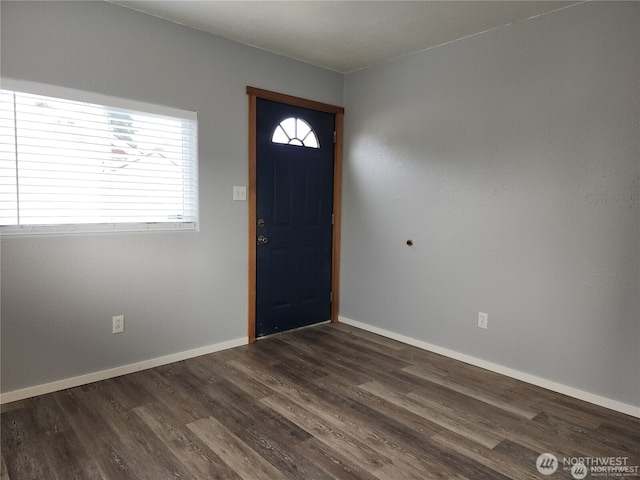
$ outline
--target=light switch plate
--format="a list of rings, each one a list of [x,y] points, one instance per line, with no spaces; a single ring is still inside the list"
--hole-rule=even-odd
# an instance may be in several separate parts
[[[236,201],[246,201],[247,197],[246,190],[246,186],[234,186],[233,189],[233,200]]]

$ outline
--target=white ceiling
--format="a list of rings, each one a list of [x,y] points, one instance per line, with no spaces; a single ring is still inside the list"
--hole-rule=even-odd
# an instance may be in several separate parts
[[[346,73],[439,45],[581,2],[577,1],[487,1],[481,0],[461,1],[455,0],[433,1],[253,1],[107,0],[117,4],[259,48],[339,72]]]

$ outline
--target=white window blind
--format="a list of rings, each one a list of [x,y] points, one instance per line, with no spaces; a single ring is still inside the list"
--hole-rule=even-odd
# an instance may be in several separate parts
[[[86,93],[65,90],[67,98],[0,89],[0,225],[3,233],[60,233],[76,231],[93,231],[195,228],[198,214],[197,177],[197,121],[195,113],[136,103],[142,110],[114,106],[128,101],[99,97],[106,103],[94,103],[69,99]]]

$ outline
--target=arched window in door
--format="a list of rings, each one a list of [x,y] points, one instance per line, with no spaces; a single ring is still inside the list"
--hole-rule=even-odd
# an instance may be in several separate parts
[[[291,117],[284,120],[278,125],[274,131],[272,138],[273,143],[301,146],[311,148],[319,148],[319,144],[317,136],[313,129],[304,119]]]

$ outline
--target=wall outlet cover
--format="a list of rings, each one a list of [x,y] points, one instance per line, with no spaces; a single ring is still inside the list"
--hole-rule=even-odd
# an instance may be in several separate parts
[[[488,329],[488,314],[483,312],[479,312],[478,315],[478,328],[487,329]]]
[[[124,315],[120,315],[116,316],[112,316],[112,332],[113,334],[122,333],[124,332]]]

